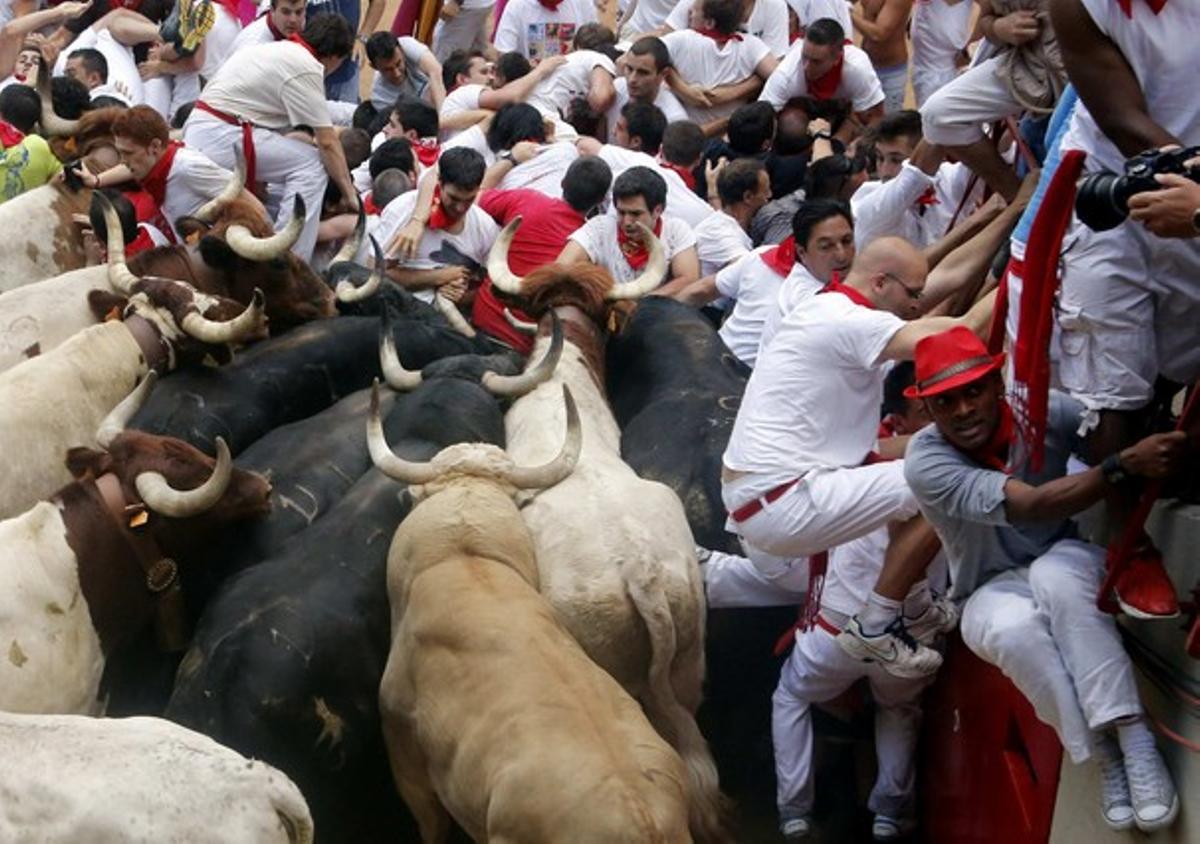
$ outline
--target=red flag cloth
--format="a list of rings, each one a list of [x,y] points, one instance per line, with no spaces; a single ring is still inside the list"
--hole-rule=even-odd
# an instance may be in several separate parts
[[[1166,4],[1167,0],[1144,0],[1151,9],[1155,15],[1159,14]],[[1132,4],[1133,0],[1117,0],[1120,7],[1127,18],[1132,18]]]
[[[817,100],[828,100],[833,98],[841,82],[844,65],[844,52],[838,58],[833,66],[824,74],[816,79],[807,80],[807,94]]]
[[[1030,451],[1030,466],[1040,470],[1044,456],[1044,444],[1047,421],[1050,372],[1049,353],[1053,316],[1053,301],[1058,285],[1058,265],[1061,243],[1072,216],[1076,183],[1082,171],[1087,154],[1078,150],[1070,150],[1064,154],[1046,191],[1033,222],[1026,249],[1018,331],[1013,356],[1013,374],[1026,442]]]
[[[649,249],[647,244],[641,241],[635,241],[625,234],[624,228],[617,224],[617,239],[623,255],[628,265],[633,269],[638,270],[644,267],[648,261],[649,255]],[[655,226],[654,231],[655,236],[661,236],[663,224],[661,215]]]
[[[738,33],[724,34],[714,29],[706,28],[698,28],[694,30],[699,34],[715,41],[718,47],[722,48],[730,41],[739,42],[743,40],[742,36]]]
[[[1003,350],[1006,331],[1006,324],[1009,305],[1009,281],[1010,273],[1016,273],[1019,277],[1023,277],[1024,271],[1022,262],[1010,257],[1004,271],[999,279],[996,298],[987,343],[988,353],[994,355],[998,354]]]
[[[164,201],[166,184],[176,154],[184,145],[182,141],[172,140],[168,142],[164,152],[155,164],[141,181],[141,186],[153,199],[157,206],[161,207]]]
[[[10,123],[6,121],[0,120],[0,144],[6,149],[20,144],[26,135]]]
[[[794,235],[790,235],[773,248],[762,253],[761,260],[778,275],[786,277],[790,274],[796,260]]]

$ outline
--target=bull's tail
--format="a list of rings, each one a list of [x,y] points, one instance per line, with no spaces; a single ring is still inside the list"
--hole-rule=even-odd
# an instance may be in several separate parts
[[[687,768],[689,777],[689,826],[693,837],[700,842],[730,841],[725,821],[729,803],[720,790],[717,768],[704,738],[692,713],[679,702],[672,681],[672,669],[677,651],[677,633],[667,597],[661,582],[662,566],[658,561],[639,561],[633,565],[628,562],[621,566],[622,577],[627,591],[646,627],[650,644],[650,661],[647,685],[641,701],[648,718],[659,733],[680,755]]]
[[[269,787],[269,800],[289,844],[311,844],[314,840],[314,825],[309,808],[298,787],[288,778],[279,771],[271,771]]]

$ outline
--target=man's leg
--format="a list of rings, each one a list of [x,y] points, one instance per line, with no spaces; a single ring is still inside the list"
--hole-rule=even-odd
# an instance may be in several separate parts
[[[908,63],[882,68],[876,68],[876,72],[879,79],[885,95],[884,105],[886,114],[891,114],[904,109],[905,90],[908,78]]]
[[[868,803],[869,809],[874,813],[896,822],[897,832],[905,832],[915,818],[915,758],[922,712],[920,702],[921,693],[933,677],[909,681],[894,677],[876,669],[870,674],[870,684],[877,707],[875,718],[875,738],[878,773]]]
[[[778,558],[747,545],[745,556],[698,548],[698,556],[703,562],[707,604],[710,608],[764,607],[796,605],[804,602],[808,584],[808,560]]]

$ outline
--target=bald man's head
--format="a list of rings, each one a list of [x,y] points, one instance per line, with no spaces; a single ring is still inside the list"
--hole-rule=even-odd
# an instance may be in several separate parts
[[[904,319],[913,319],[921,314],[920,300],[928,271],[928,264],[921,251],[908,241],[898,237],[881,237],[873,241],[858,253],[847,277],[847,282],[869,298],[877,308],[888,311]]]

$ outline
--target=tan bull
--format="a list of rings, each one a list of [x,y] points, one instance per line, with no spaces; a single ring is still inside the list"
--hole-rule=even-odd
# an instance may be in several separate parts
[[[393,641],[380,692],[385,735],[398,788],[419,822],[424,842],[444,841],[449,828],[448,812],[477,841],[514,844],[549,842],[689,842],[687,772],[679,756],[659,737],[636,702],[587,657],[539,593],[533,543],[512,500],[517,490],[545,488],[563,480],[573,469],[580,449],[580,421],[569,392],[565,391],[568,434],[559,455],[538,468],[519,468],[495,446],[468,444],[446,448],[428,464],[409,463],[392,454],[383,438],[376,393],[368,434],[372,457],[386,474],[408,483],[421,502],[398,529],[389,552],[388,579]]]

